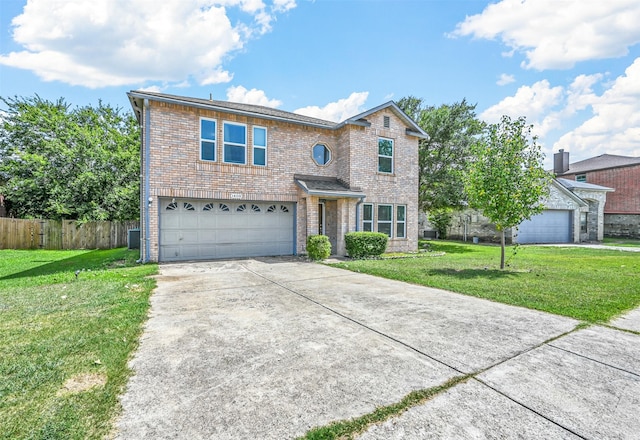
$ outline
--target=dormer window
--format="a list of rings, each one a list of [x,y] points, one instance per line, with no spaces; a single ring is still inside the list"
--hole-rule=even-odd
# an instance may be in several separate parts
[[[319,143],[315,144],[312,150],[313,159],[316,164],[320,166],[323,166],[329,163],[331,159],[331,151],[325,144]]]

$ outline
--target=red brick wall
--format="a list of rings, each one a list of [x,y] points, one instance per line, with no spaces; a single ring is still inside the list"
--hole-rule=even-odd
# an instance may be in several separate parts
[[[629,214],[640,214],[640,165],[593,171],[577,174],[586,174],[586,182],[612,188],[616,191],[607,194],[607,199],[604,210],[605,213],[610,214],[622,213]],[[576,173],[560,176],[571,180],[575,180]]]

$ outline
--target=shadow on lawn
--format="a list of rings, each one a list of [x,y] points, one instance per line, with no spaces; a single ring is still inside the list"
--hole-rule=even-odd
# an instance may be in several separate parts
[[[440,269],[429,269],[425,272],[430,276],[447,276],[454,277],[458,279],[483,279],[494,280],[520,276],[524,274],[523,272],[519,272],[506,270],[492,269],[457,269],[444,268]]]
[[[0,281],[19,278],[52,275],[64,273],[75,274],[75,271],[104,269],[118,259],[114,250],[93,250],[71,257],[54,261],[33,259],[33,263],[46,262],[45,264],[40,265],[18,272],[0,277]]]
[[[446,243],[440,243],[436,241],[429,241],[428,244],[428,249],[434,252],[444,252],[450,254],[460,254],[477,252],[478,251],[469,245],[466,245],[462,243],[458,244]]]

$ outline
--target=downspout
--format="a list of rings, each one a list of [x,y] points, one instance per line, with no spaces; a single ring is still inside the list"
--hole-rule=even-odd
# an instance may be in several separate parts
[[[152,201],[150,194],[150,115],[149,100],[144,98],[144,103],[143,105],[145,114],[144,119],[144,155],[145,159],[144,170],[144,199],[143,199],[145,214],[145,254],[144,261],[145,263],[150,261],[150,230],[149,207]]]
[[[356,217],[355,215],[356,226],[355,230],[357,233],[360,229],[359,225],[360,223],[360,207],[364,201],[365,196],[361,196],[356,204]]]

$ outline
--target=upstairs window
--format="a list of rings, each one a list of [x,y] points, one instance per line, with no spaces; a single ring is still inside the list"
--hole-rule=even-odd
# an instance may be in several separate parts
[[[393,155],[394,145],[393,140],[384,138],[379,138],[378,145],[378,172],[383,173],[393,173]]]
[[[226,122],[223,124],[224,130],[224,157],[223,161],[226,163],[241,164],[246,164],[247,133],[247,129],[245,125]]]
[[[313,150],[312,148],[313,159],[316,163],[316,164],[321,166],[328,164],[331,159],[331,152],[329,148],[324,144],[319,143],[319,144],[314,145]]]
[[[216,161],[216,120],[201,118],[200,121],[201,160],[212,161]]]
[[[586,174],[580,174],[576,175],[576,181],[579,182],[586,182]]]
[[[267,129],[263,127],[253,126],[253,165],[260,166],[266,166],[267,133]]]

